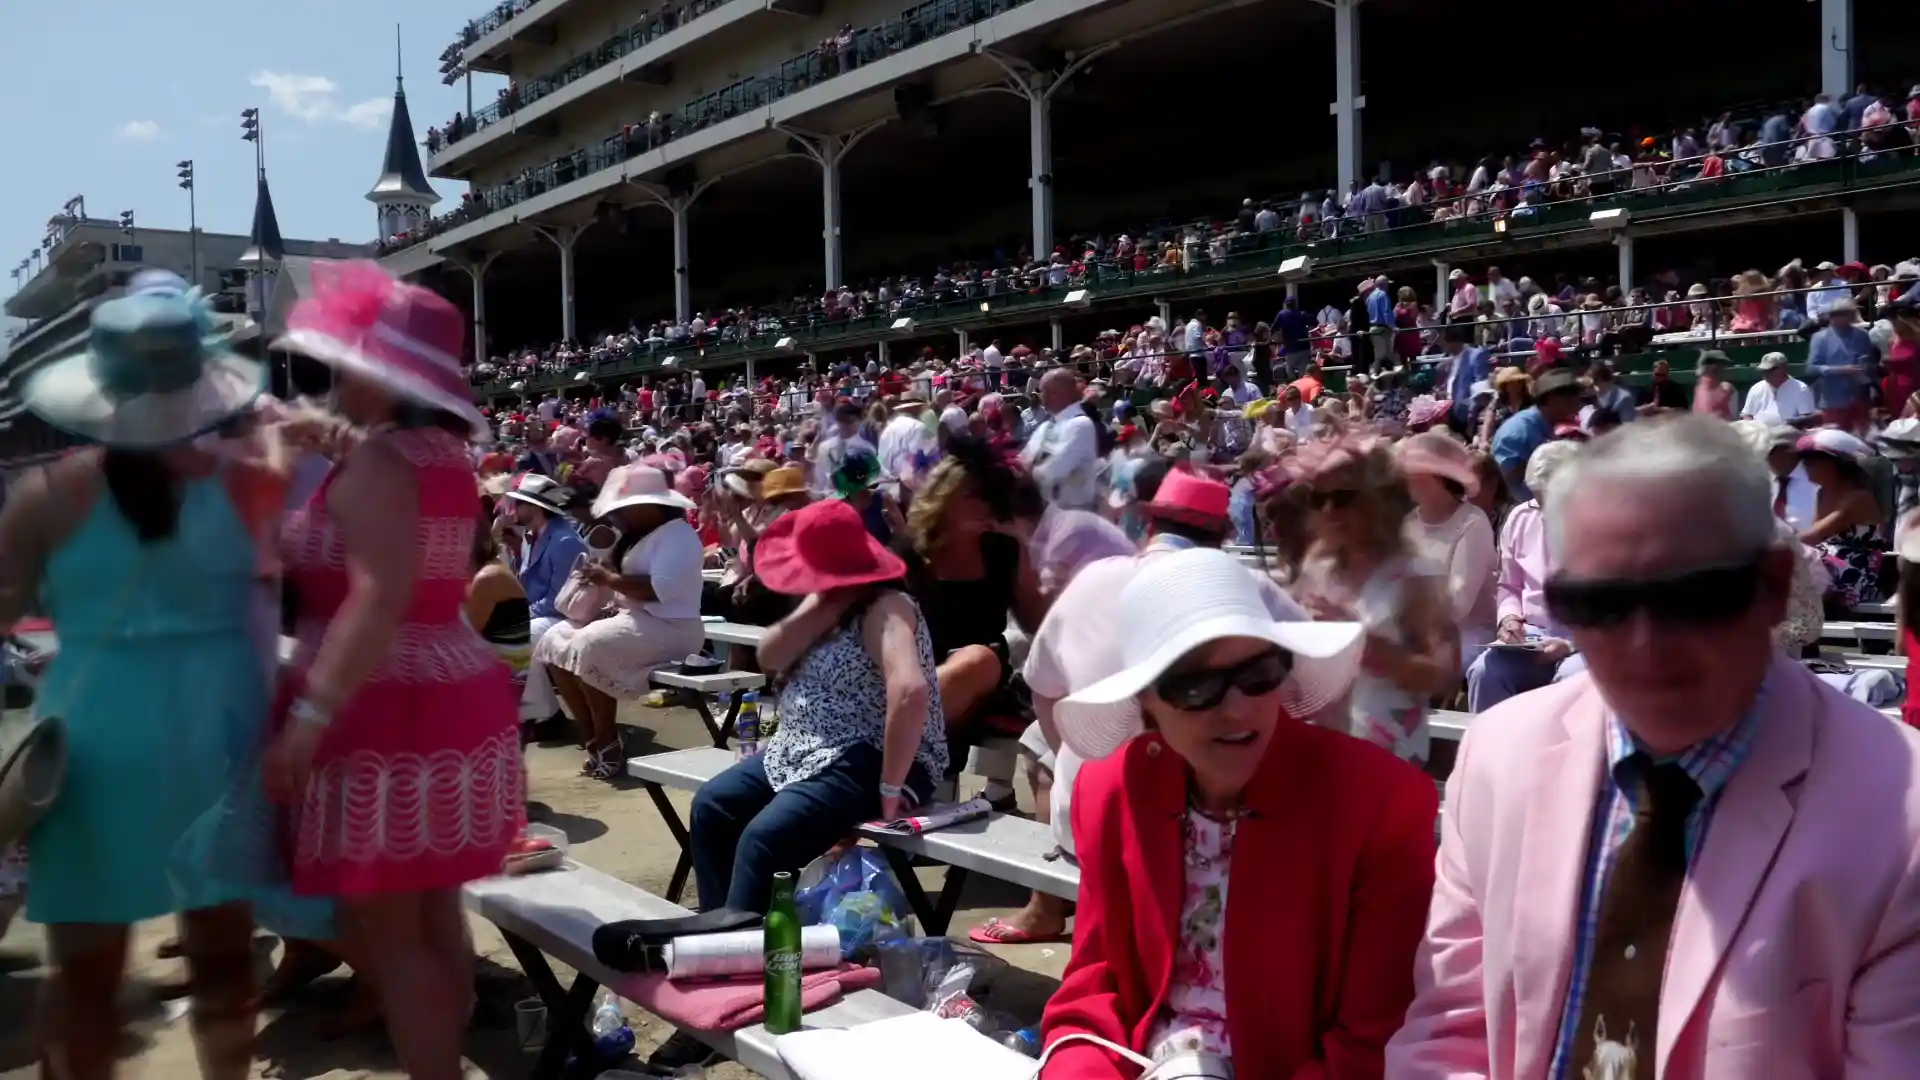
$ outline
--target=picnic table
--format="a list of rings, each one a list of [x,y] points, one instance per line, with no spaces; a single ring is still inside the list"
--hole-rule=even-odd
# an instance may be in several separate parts
[[[614,970],[598,960],[592,946],[593,932],[606,923],[626,920],[672,918],[691,914],[688,909],[568,859],[561,870],[513,877],[493,877],[470,883],[461,891],[464,908],[496,926],[548,1010],[549,1036],[532,1073],[535,1080],[555,1080],[565,1074],[568,1056],[578,1053],[584,1061],[593,1041],[587,1023],[601,987],[629,1001],[642,975]],[[689,1031],[707,1045],[770,1080],[787,1080],[790,1076],[765,1025],[756,1024],[731,1032]],[[914,1011],[870,988],[847,995],[832,1005],[803,1016],[806,1028],[843,1028]],[[577,973],[572,983],[563,987],[548,961],[549,955]]]
[[[1077,865],[1058,854],[1049,826],[1010,814],[993,814],[985,818],[913,836],[901,836],[864,826],[859,834],[877,844],[891,866],[909,904],[928,935],[946,934],[968,874],[976,872],[1070,900],[1076,898],[1080,875]],[[627,774],[641,781],[681,850],[668,886],[668,900],[676,900],[683,894],[691,869],[691,840],[684,822],[666,794],[667,788],[692,792],[733,764],[735,755],[723,750],[696,748],[629,759]],[[946,865],[948,869],[938,900],[929,898],[913,870],[915,855]]]

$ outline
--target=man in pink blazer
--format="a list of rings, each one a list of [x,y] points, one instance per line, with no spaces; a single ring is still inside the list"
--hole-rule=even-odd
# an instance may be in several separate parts
[[[1920,739],[1914,731],[1832,691],[1771,645],[1768,631],[1784,615],[1794,555],[1775,546],[1767,480],[1725,423],[1682,415],[1628,426],[1595,442],[1552,480],[1545,504],[1557,571],[1547,599],[1588,660],[1588,674],[1513,699],[1474,720],[1447,786],[1433,905],[1416,968],[1416,998],[1386,1054],[1389,1080],[1763,1080],[1920,1077]],[[1656,830],[1672,829],[1672,889],[1658,923],[1607,903],[1608,891],[1647,874],[1645,850]],[[1677,804],[1645,779],[1658,771],[1690,776],[1694,800]],[[1626,1012],[1595,1016],[1599,1000]]]

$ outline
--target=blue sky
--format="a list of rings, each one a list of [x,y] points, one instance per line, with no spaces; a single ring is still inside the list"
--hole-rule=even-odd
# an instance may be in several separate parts
[[[266,134],[267,167],[283,232],[288,237],[368,241],[374,230],[373,206],[362,197],[379,173],[393,87],[395,18],[401,19],[407,91],[417,134],[464,105],[464,89],[440,85],[438,56],[466,21],[483,13],[488,0],[255,0],[251,3],[140,3],[133,0],[0,0],[0,100],[6,103],[4,168],[0,168],[0,272],[10,271],[41,240],[47,219],[72,195],[83,194],[90,216],[107,219],[132,208],[138,224],[184,229],[188,223],[187,193],[176,187],[174,164],[189,157],[196,162],[199,225],[207,231],[247,232],[253,201],[253,147],[240,139],[239,114],[244,107],[261,107]],[[433,181],[445,201],[457,197],[461,184]],[[499,78],[476,79],[476,92],[490,98]],[[12,291],[11,276],[0,276],[0,290]]]

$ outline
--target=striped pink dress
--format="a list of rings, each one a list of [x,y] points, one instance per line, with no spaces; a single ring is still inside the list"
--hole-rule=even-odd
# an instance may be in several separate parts
[[[414,465],[420,491],[419,572],[410,606],[388,659],[336,715],[315,758],[311,777],[292,824],[293,889],[301,895],[351,895],[450,888],[498,872],[508,846],[519,836],[525,806],[515,696],[507,666],[460,617],[471,574],[472,544],[477,512],[477,481],[468,448],[456,435],[433,429],[415,429],[380,435]],[[283,547],[300,606],[295,671],[305,673],[348,590],[344,538],[325,506],[331,476],[288,524]]]

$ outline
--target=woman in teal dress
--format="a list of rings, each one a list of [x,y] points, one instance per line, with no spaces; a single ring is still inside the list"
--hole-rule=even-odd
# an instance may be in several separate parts
[[[49,1074],[85,1080],[111,1077],[119,1040],[108,1026],[124,972],[130,924],[178,912],[193,1001],[192,1027],[205,1077],[239,1080],[248,1074],[253,1033],[250,899],[271,875],[255,774],[269,698],[268,677],[251,624],[257,549],[245,515],[272,478],[197,448],[192,440],[249,408],[262,386],[262,366],[227,350],[198,296],[162,283],[97,307],[86,350],[36,369],[20,395],[27,408],[46,421],[95,442],[18,481],[0,514],[0,625],[10,624],[36,595],[45,600],[61,646],[39,689],[37,712],[64,720],[69,740],[68,771],[57,802],[29,835],[33,877],[26,917],[46,925],[54,975],[47,988],[43,1041]]]

